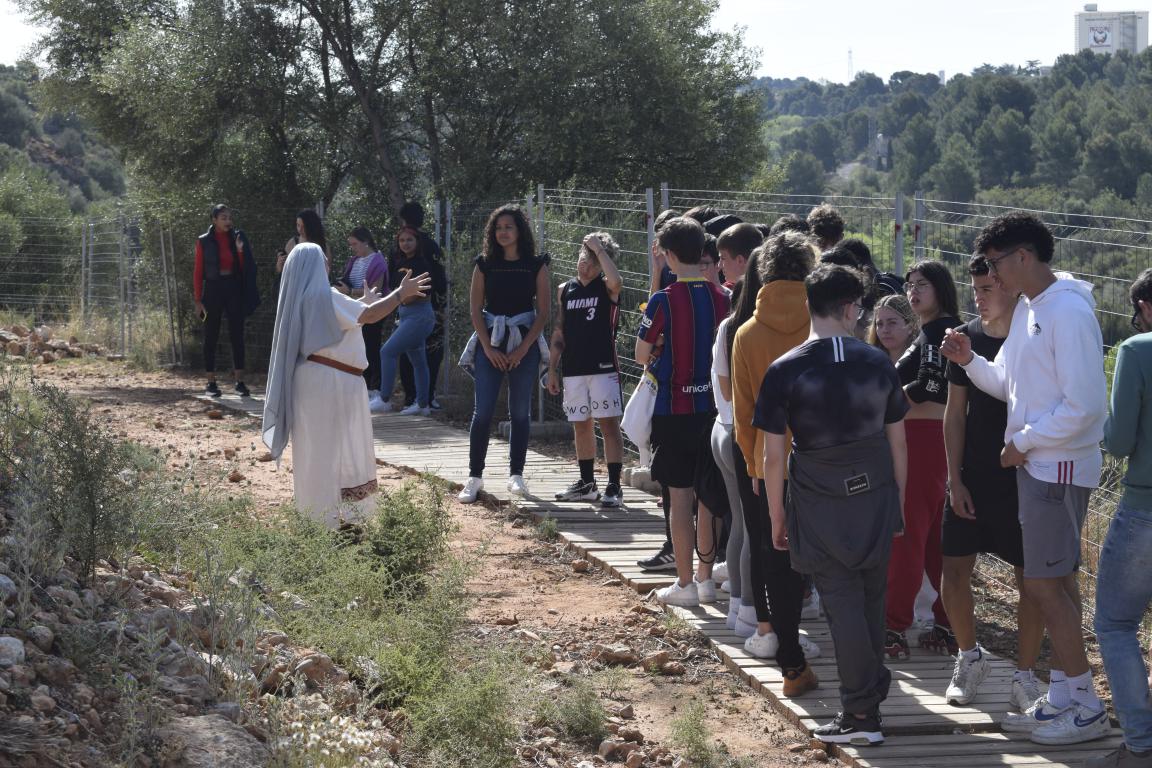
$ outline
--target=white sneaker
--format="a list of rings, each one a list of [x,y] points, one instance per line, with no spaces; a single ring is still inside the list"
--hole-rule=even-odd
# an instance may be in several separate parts
[[[380,390],[368,390],[369,401],[381,399]]]
[[[801,613],[801,621],[811,621],[819,619],[821,615],[821,605],[819,595],[814,589],[808,599],[804,602]]]
[[[800,634],[799,641],[801,647],[805,655],[806,659],[812,659],[820,657],[822,652],[819,646],[810,638],[804,634]]]
[[[709,604],[716,602],[716,589],[715,582],[710,579],[699,581],[693,576],[693,582],[697,590],[698,600],[700,604]]]
[[[725,623],[727,628],[734,631],[737,625],[740,606],[738,601],[732,600],[729,605],[729,609],[727,614]]]
[[[773,631],[763,636],[758,632],[754,632],[751,636],[747,638],[744,644],[744,650],[749,654],[757,658],[766,659],[775,658],[779,645],[777,636]]]
[[[1015,708],[1024,713],[1034,702],[1042,696],[1038,679],[1033,676],[1026,680],[1022,680],[1018,678],[1014,678],[1011,689],[1011,702]]]
[[[414,415],[429,416],[432,410],[428,407],[422,407],[417,403],[413,403],[413,404],[401,410],[399,415]]]
[[[463,488],[459,493],[457,497],[458,501],[462,503],[469,504],[474,503],[483,487],[483,482],[482,478],[474,477],[469,477]]]
[[[672,585],[655,591],[656,599],[663,604],[684,607],[696,607],[700,604],[697,592],[697,584],[693,579],[687,586],[681,587],[677,579]]]
[[[731,584],[730,580],[726,579],[719,584],[718,589],[723,592],[731,594]],[[715,584],[715,575],[713,580]]]
[[[392,405],[390,402],[377,398],[377,399],[369,401],[369,408],[371,413],[375,414],[388,413],[394,410]]]
[[[1037,728],[1055,720],[1062,714],[1072,708],[1071,706],[1063,709],[1059,709],[1051,706],[1046,695],[1039,698],[1021,714],[1008,713],[1001,722],[1002,730],[1006,732],[1025,733],[1030,733]]]
[[[946,700],[950,704],[963,706],[969,704],[975,699],[979,685],[987,678],[991,671],[991,667],[986,654],[981,648],[981,657],[971,661],[966,659],[963,651],[957,654],[952,678],[946,690]]]
[[[521,497],[526,497],[529,493],[526,483],[521,475],[511,475],[507,484],[508,491],[512,494]]]
[[[758,625],[754,606],[741,604],[738,611],[736,625],[733,630],[738,637],[747,638],[757,633]]]
[[[1097,711],[1074,702],[1072,706],[1053,720],[1037,727],[1031,733],[1030,738],[1033,742],[1046,745],[1069,745],[1094,740],[1109,735],[1111,728],[1106,709],[1102,707]]]
[[[728,565],[726,561],[714,564],[712,575],[713,581],[719,583],[728,579],[729,578]]]

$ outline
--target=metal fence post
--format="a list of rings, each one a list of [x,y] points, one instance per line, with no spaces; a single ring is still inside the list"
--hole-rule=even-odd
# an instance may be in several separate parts
[[[669,187],[667,182],[661,182],[660,189],[661,211],[666,210],[670,207]]]
[[[125,263],[126,253],[124,231],[124,214],[120,212],[116,221],[119,228],[118,239],[118,297],[120,313],[120,347],[119,352],[122,356],[127,354],[127,333]]]
[[[90,311],[92,304],[92,280],[93,262],[95,250],[94,244],[95,236],[94,224],[86,221],[85,225],[87,232],[87,246],[88,250],[87,259],[87,267],[88,271],[85,286],[85,307]],[[85,324],[90,325],[89,318],[86,314],[85,319]]]
[[[181,311],[181,304],[180,293],[178,289],[179,281],[176,277],[175,270],[176,265],[171,224],[168,228],[168,253],[171,260],[171,271],[173,282],[174,305],[178,342],[178,361],[182,366],[185,362],[184,353],[185,349],[184,328],[184,320]]]
[[[654,221],[655,217],[654,204],[654,193],[651,187],[645,189],[646,215],[646,223],[645,228],[647,232],[647,239],[649,264],[651,269],[651,255],[655,236],[654,229]]]
[[[80,315],[85,326],[88,326],[87,317],[87,304],[86,300],[87,284],[88,274],[87,276],[88,262],[87,243],[88,237],[87,224],[85,221],[81,228],[81,278],[79,302],[80,306]]]
[[[904,192],[896,192],[894,204],[894,229],[895,239],[893,256],[894,260],[893,272],[898,275],[904,274]]]
[[[452,325],[452,285],[454,278],[452,270],[452,262],[453,206],[450,199],[444,201],[445,207],[445,221],[443,250],[445,262],[445,270],[447,281],[447,289],[445,299],[445,319],[443,326],[444,364],[451,366],[453,362],[451,350],[449,329]],[[442,374],[439,378],[441,388],[445,394],[451,394],[451,386],[452,376]]]
[[[924,193],[918,189],[915,193],[913,218],[914,228],[914,255],[916,262],[925,258],[925,241],[926,233],[924,230],[924,226],[926,215],[926,209],[924,199]]]
[[[172,362],[175,366],[178,362],[178,356],[176,344],[175,320],[173,310],[172,293],[167,256],[164,239],[164,231],[162,226],[158,226],[159,234],[160,256],[162,271],[162,278],[164,282],[164,290],[170,334],[170,340],[172,355]]]

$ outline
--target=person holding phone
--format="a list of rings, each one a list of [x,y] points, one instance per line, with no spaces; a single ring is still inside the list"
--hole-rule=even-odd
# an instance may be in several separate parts
[[[387,293],[389,285],[387,262],[377,246],[371,231],[367,227],[357,226],[348,235],[347,242],[352,254],[335,286],[341,293],[356,298],[362,297],[369,288],[381,293]],[[380,351],[383,324],[382,320],[374,323],[367,323],[362,326],[362,331],[368,363],[364,376],[371,401],[379,399],[380,379]]]
[[[244,320],[250,309],[245,297],[245,272],[255,267],[252,251],[246,236],[242,231],[233,229],[231,208],[220,203],[212,208],[210,228],[196,240],[193,283],[195,313],[204,323],[203,351],[205,371],[209,379],[204,392],[211,397],[219,397],[223,394],[216,381],[216,351],[223,317],[227,315],[236,391],[241,397],[250,397],[250,392],[243,380],[245,363]]]

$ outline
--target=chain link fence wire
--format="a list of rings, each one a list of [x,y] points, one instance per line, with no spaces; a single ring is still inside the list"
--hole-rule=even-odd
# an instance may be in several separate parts
[[[1130,283],[1145,269],[1152,265],[1152,221],[1078,213],[1028,210],[1046,223],[1057,240],[1052,267],[1092,284],[1104,343],[1105,370],[1110,392],[1117,345],[1133,333],[1130,323],[1132,309],[1128,294]],[[1000,206],[926,199],[917,194],[911,221],[914,229],[914,259],[937,259],[948,265],[958,285],[964,319],[975,317],[968,266],[974,241],[981,229],[996,217],[1019,209]],[[1106,533],[1122,493],[1122,480],[1127,462],[1105,455],[1104,468],[1098,489],[1092,495],[1084,528],[1081,564],[1084,626],[1091,632],[1094,618],[1097,567]],[[1008,589],[1016,589],[1011,565],[992,556],[982,557],[981,573]],[[1144,623],[1145,642],[1152,636],[1152,615]]]

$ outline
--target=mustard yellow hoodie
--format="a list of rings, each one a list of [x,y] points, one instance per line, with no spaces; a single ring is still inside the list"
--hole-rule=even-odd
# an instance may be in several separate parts
[[[762,434],[752,424],[756,401],[764,377],[769,367],[776,359],[805,341],[810,333],[810,316],[807,308],[805,287],[802,281],[780,280],[764,284],[757,296],[755,314],[737,330],[733,346],[731,364],[735,437],[745,457],[750,477],[759,478],[762,470],[763,448]]]

